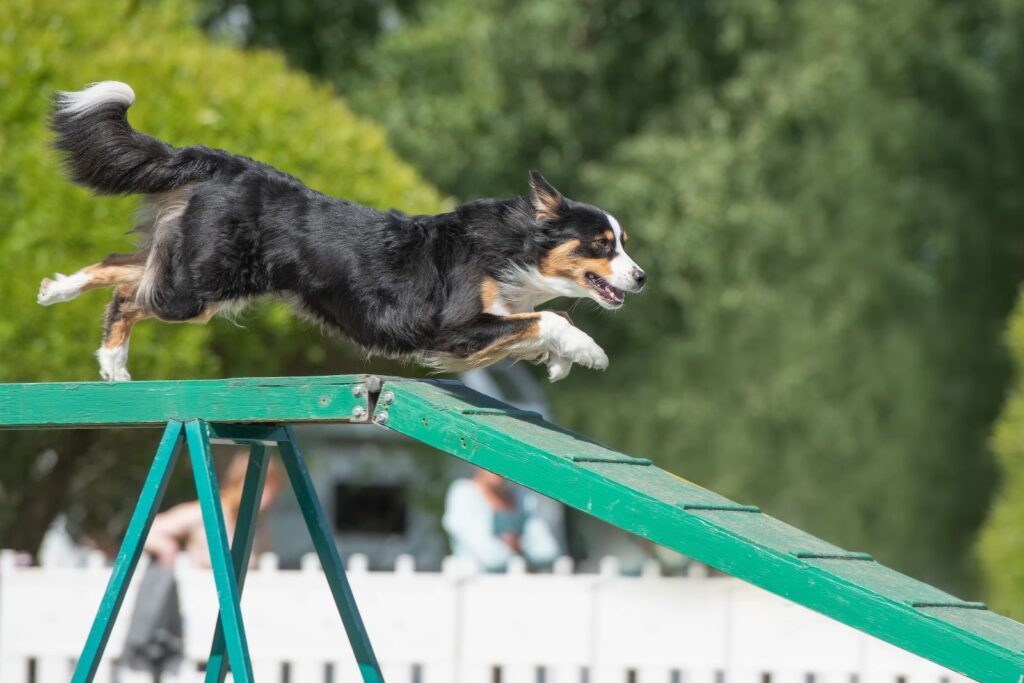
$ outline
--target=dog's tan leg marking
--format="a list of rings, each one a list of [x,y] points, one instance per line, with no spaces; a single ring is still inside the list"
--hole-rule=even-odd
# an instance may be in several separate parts
[[[465,358],[456,361],[460,370],[486,366],[508,357],[524,360],[545,362],[548,366],[549,380],[557,381],[567,376],[573,363],[596,369],[606,369],[608,362],[607,356],[591,337],[574,326],[568,313],[546,311],[530,313],[514,314],[504,317],[508,319],[529,320],[530,324],[519,330],[497,340],[485,348]]]
[[[540,313],[523,313],[503,316],[508,319],[526,320],[530,323],[521,329],[495,341],[483,349],[472,354],[465,359],[466,369],[489,366],[514,354],[518,349],[525,352],[524,345],[529,345],[530,340],[536,340],[539,330]],[[517,355],[518,358],[527,359],[536,359],[541,353],[528,353],[524,355]]]
[[[145,260],[145,254],[112,254],[99,263],[84,268],[70,275],[56,274],[54,279],[46,278],[42,280],[37,298],[39,304],[46,306],[74,299],[85,291],[125,283],[137,283],[143,272]]]
[[[127,369],[128,350],[131,331],[135,324],[151,315],[136,305],[133,301],[135,287],[130,284],[119,284],[113,300],[108,307],[103,343],[96,353],[100,366],[100,373],[102,378],[109,381],[129,381],[131,377]]]

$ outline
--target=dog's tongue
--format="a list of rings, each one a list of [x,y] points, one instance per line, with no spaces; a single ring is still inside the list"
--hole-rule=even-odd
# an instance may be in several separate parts
[[[624,293],[606,282],[602,282],[601,285],[602,294],[610,301],[614,303],[621,304],[624,300]]]

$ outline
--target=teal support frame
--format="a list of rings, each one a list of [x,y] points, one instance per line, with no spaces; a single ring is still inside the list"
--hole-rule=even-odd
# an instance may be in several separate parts
[[[364,683],[384,683],[381,671],[357,607],[332,535],[291,428],[285,427],[287,438],[279,443],[280,454],[329,584],[334,599],[357,661]]]
[[[239,597],[241,594],[250,560],[269,460],[266,448],[262,443],[251,443],[249,458],[231,550],[233,569],[236,575]],[[226,646],[222,620],[218,616],[204,683],[223,683],[228,669],[225,658]]]
[[[241,614],[240,597],[236,574],[232,565],[222,507],[214,470],[207,426],[203,420],[193,420],[186,423],[185,427],[191,463],[210,553],[211,567],[215,582],[219,604],[219,614],[230,665],[236,681],[253,682],[254,678]]]
[[[322,508],[290,426],[209,423],[199,418],[185,421],[169,420],[125,535],[99,609],[72,678],[72,683],[92,683],[115,621],[183,443],[187,445],[210,552],[211,566],[218,594],[219,614],[205,676],[205,683],[223,683],[229,667],[237,683],[255,683],[239,600],[250,560],[269,459],[266,445],[277,446],[329,585],[353,651],[364,683],[383,683],[384,680]],[[250,455],[233,540],[229,544],[212,457],[211,440],[249,445]]]
[[[182,426],[180,422],[172,421],[167,424],[153,463],[147,476],[114,565],[111,576],[72,679],[72,683],[87,683],[92,681],[95,674],[132,576],[141,556],[144,542],[163,497],[168,482],[182,445]]]

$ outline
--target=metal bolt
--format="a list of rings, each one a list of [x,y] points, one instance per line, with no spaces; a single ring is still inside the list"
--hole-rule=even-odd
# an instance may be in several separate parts
[[[320,396],[318,400],[319,404],[321,407],[325,407],[329,405],[330,401],[328,397],[326,396]]]
[[[357,384],[352,387],[352,395],[355,397],[359,397],[363,395],[365,388],[363,384]]]
[[[389,417],[387,412],[379,412],[374,415],[373,420],[376,424],[383,425],[387,422]]]
[[[361,421],[365,418],[366,414],[366,409],[361,406],[355,406],[352,411],[352,419],[357,421]]]
[[[395,399],[395,394],[391,391],[385,391],[381,396],[380,401],[384,403],[385,405],[389,405],[393,403]]]

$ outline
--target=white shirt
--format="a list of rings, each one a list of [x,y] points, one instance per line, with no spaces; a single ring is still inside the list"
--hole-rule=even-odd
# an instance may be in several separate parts
[[[517,509],[510,512],[513,519],[503,520],[501,512],[494,510],[479,487],[470,478],[454,480],[448,489],[442,525],[449,535],[454,556],[473,559],[484,571],[503,571],[516,552],[498,536],[502,532],[497,525],[508,521],[516,528],[521,520],[521,530],[510,528],[505,531],[517,531],[523,557],[532,565],[548,565],[559,556],[561,549],[547,522],[538,514],[536,497],[515,485],[510,489]]]

